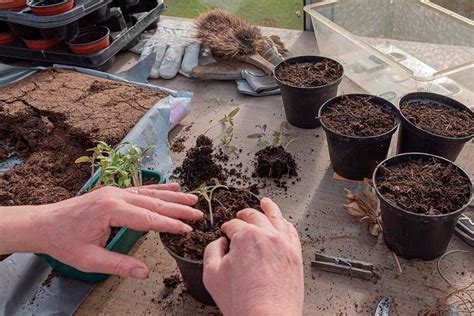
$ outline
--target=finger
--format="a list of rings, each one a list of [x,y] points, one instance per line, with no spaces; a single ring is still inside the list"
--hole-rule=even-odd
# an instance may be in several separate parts
[[[174,191],[176,192],[180,190],[180,185],[177,183],[173,182],[173,183],[160,184],[156,184],[141,186],[144,188],[158,190],[163,190]]]
[[[236,214],[237,218],[242,220],[250,224],[252,224],[267,230],[275,230],[274,226],[272,224],[266,216],[262,213],[254,209],[252,209],[248,208],[240,211]]]
[[[200,220],[203,216],[203,212],[200,211],[189,206],[170,202],[167,202],[160,199],[154,198],[144,195],[138,195],[127,191],[124,197],[127,202],[133,205],[150,210],[150,211],[158,213],[165,216],[177,219]]]
[[[153,189],[149,189],[145,187],[142,187],[137,189],[134,193],[138,192],[139,195],[145,195],[151,197],[160,199],[164,201],[169,202],[192,206],[196,204],[198,200],[198,197],[192,194],[188,194],[179,192],[159,190]]]
[[[223,258],[226,253],[228,249],[228,241],[226,237],[222,237],[212,242],[205,248],[203,261],[204,263],[204,270],[211,268],[211,269],[219,267]]]
[[[235,238],[239,233],[243,233],[248,229],[252,227],[251,224],[245,222],[239,219],[233,219],[221,225],[221,231],[231,240]]]
[[[110,221],[109,225],[112,227],[121,227],[125,226],[134,230],[143,231],[155,231],[179,234],[191,232],[193,228],[179,220],[167,217],[127,203],[122,204],[118,208],[111,210]]]
[[[84,272],[102,273],[140,279],[144,279],[148,277],[149,271],[148,267],[143,263],[133,257],[109,251],[104,248],[94,245],[86,245],[80,252],[80,256],[78,260],[73,262],[65,262],[75,267]]]
[[[267,198],[263,198],[261,201],[261,207],[267,217],[272,224],[277,230],[281,232],[285,232],[286,230],[286,226],[285,222],[286,222],[282,215],[281,211],[278,206],[278,205],[274,203],[271,199]]]

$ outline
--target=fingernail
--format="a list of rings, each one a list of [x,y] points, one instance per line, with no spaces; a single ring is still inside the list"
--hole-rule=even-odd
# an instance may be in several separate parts
[[[271,199],[266,197],[264,197],[264,199],[263,197],[261,201],[264,202],[271,202]]]
[[[200,218],[204,216],[204,213],[201,211],[197,210],[193,210],[193,214],[198,217]]]
[[[184,224],[183,227],[183,232],[188,233],[192,231],[193,231],[192,227],[186,224]]]
[[[136,268],[132,270],[132,277],[135,278],[140,279],[144,279],[148,277],[148,270],[144,268]]]

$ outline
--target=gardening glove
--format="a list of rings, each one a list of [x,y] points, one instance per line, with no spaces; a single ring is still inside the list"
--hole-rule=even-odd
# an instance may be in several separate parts
[[[191,77],[191,72],[194,67],[198,66],[200,49],[201,45],[194,35],[195,30],[194,23],[189,21],[179,21],[166,19],[159,22],[155,33],[151,38],[147,39],[144,45],[140,43],[135,46],[132,51],[137,52],[141,52],[140,62],[151,54],[156,54],[155,60],[151,69],[149,77],[155,79],[159,78],[170,79],[174,78],[178,72],[187,77]],[[141,45],[143,45],[143,49],[141,51]]]
[[[240,93],[252,96],[266,96],[271,95],[280,94],[280,90],[277,83],[273,77],[265,74],[261,71],[258,72],[246,70],[242,70],[241,75],[242,79],[236,80],[237,88]]]

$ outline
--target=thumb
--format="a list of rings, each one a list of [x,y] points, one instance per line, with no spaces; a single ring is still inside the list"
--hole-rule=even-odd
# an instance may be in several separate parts
[[[107,250],[99,246],[93,245],[86,245],[80,252],[79,257],[80,259],[75,262],[64,262],[84,272],[102,273],[140,279],[144,279],[148,277],[149,271],[148,267],[143,263],[132,257]]]
[[[204,263],[204,271],[218,269],[225,254],[226,254],[228,247],[228,239],[225,237],[221,237],[208,245],[205,249],[203,261]]]

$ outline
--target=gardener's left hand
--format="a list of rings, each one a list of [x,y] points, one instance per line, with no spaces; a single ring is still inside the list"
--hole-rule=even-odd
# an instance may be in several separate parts
[[[179,192],[179,185],[174,184],[148,186],[126,190],[110,187],[101,188],[84,195],[50,205],[11,207],[0,208],[0,228],[2,232],[2,239],[0,243],[0,253],[23,252],[36,252],[48,254],[62,262],[85,272],[96,272],[143,279],[148,276],[149,270],[146,265],[133,257],[109,251],[104,248],[111,232],[111,227],[126,227],[140,231],[156,231],[172,233],[183,233],[193,230],[179,219],[196,220],[203,216],[202,212],[191,207],[198,201],[196,196]]]

